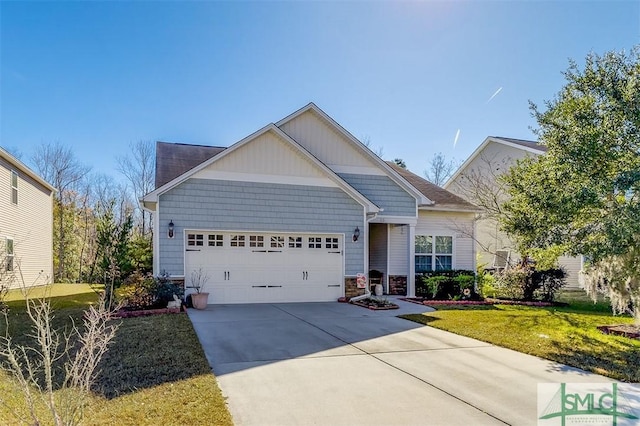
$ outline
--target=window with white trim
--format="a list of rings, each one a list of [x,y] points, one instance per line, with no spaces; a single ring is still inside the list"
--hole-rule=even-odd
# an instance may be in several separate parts
[[[243,235],[232,235],[231,237],[230,246],[233,247],[245,247],[245,236]]]
[[[432,271],[449,270],[453,269],[453,236],[415,236],[415,269],[416,273]]]
[[[17,172],[12,170],[11,173],[11,200],[13,204],[18,204],[18,176]]]
[[[249,246],[252,247],[260,248],[264,247],[264,236],[256,235],[250,235],[249,238]]]
[[[288,239],[289,243],[288,244],[289,248],[302,248],[302,237],[298,236],[294,237],[295,236],[290,236]]]
[[[190,246],[203,246],[204,244],[204,235],[202,234],[187,234],[187,245]]]
[[[224,243],[224,240],[223,235],[219,234],[209,234],[208,237],[208,246],[213,247],[223,247]]]
[[[322,248],[322,238],[320,237],[308,237],[308,247],[313,249],[314,248]]]
[[[271,240],[270,247],[273,248],[283,248],[284,246],[284,240],[285,242],[284,236],[271,236],[270,242]]]
[[[6,258],[6,271],[10,272],[14,270],[14,243],[13,239],[9,238],[6,238],[5,244]]]

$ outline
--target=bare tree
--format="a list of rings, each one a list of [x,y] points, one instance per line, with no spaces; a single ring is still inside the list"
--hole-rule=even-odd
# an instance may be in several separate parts
[[[383,157],[384,153],[384,147],[381,146],[376,148],[373,147],[369,136],[364,136],[362,139],[362,143],[368,148],[376,155],[381,158]]]
[[[396,158],[393,160],[396,165],[401,168],[406,169],[407,169],[406,163],[405,163],[403,159],[399,158]]]
[[[133,189],[136,200],[140,198],[154,189],[155,167],[155,147],[152,141],[139,141],[136,143],[131,143],[130,146],[131,153],[127,156],[117,156],[118,170],[126,177]],[[140,227],[142,235],[146,235],[150,230],[151,214],[142,209],[135,203],[136,212],[139,212],[141,219]]]
[[[70,200],[70,191],[90,172],[90,167],[84,166],[75,158],[74,154],[70,148],[64,146],[58,142],[48,144],[41,144],[36,150],[31,159],[37,171],[43,178],[54,186],[57,190],[56,202],[59,210],[57,217],[58,239],[56,248],[58,253],[58,263],[55,277],[59,278],[64,276],[67,261],[65,252],[68,235],[64,232],[65,224],[65,214],[64,216],[65,200]]]
[[[424,171],[425,176],[428,180],[436,185],[441,186],[449,179],[457,168],[459,164],[454,160],[448,160],[442,152],[437,152],[431,159],[428,169]]]

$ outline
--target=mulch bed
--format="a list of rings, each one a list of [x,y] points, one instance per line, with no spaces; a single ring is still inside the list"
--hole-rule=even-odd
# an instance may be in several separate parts
[[[184,307],[180,308],[161,308],[157,309],[135,310],[124,310],[122,309],[117,312],[116,317],[123,318],[128,318],[146,316],[165,314],[175,314],[185,312]]]
[[[496,304],[511,305],[534,306],[539,307],[560,306],[565,304],[561,304],[550,302],[532,301],[510,300],[488,298],[484,300],[434,300],[418,297],[408,298],[399,298],[402,300],[413,303],[430,306],[441,305],[453,305],[451,306],[460,305],[466,306],[479,305],[494,305]]]
[[[619,325],[615,325],[599,326],[597,327],[602,333],[607,334],[622,336],[634,339],[640,339],[640,327],[628,324],[621,324]]]
[[[351,300],[349,303],[372,310],[390,310],[397,309],[400,307],[393,303],[389,302],[383,303],[370,299],[365,299],[356,301]]]

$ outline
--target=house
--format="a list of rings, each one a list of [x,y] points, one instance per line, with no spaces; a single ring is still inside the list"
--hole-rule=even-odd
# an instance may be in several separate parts
[[[42,285],[50,283],[53,278],[53,196],[55,189],[15,157],[0,147],[0,258],[2,262],[0,274],[4,282],[9,281],[9,277],[15,277],[10,283],[10,287]]]
[[[473,269],[475,264],[473,239],[457,231],[457,226],[473,226],[475,206],[407,171],[382,160],[314,104],[310,104],[277,122],[268,125],[227,148],[158,142],[156,154],[156,189],[141,199],[142,207],[154,213],[154,274],[166,273],[174,280],[184,280],[187,293],[193,291],[192,273],[200,272],[208,278],[209,303],[333,301],[342,296],[351,297],[365,293],[363,278],[373,269],[381,273],[385,294],[413,295],[415,291],[415,272],[434,269]]]
[[[476,241],[480,264],[500,267],[517,260],[518,256],[515,245],[504,232],[500,230],[495,214],[498,208],[508,197],[504,185],[499,181],[498,177],[509,170],[519,160],[529,156],[543,155],[548,148],[534,141],[492,136],[485,140],[458,169],[444,185],[444,188],[484,209],[484,213],[480,213],[476,229]],[[579,287],[578,276],[583,260],[581,256],[576,257],[560,256],[559,263],[567,273],[567,285],[571,287]]]

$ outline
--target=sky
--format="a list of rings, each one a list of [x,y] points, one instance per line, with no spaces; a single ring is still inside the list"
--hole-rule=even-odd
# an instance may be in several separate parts
[[[118,177],[116,157],[129,154],[130,144],[142,140],[228,146],[268,124],[277,121],[312,101],[351,133],[382,153],[385,159],[403,158],[409,169],[421,176],[435,153],[441,152],[449,159],[465,160],[487,136],[535,139],[529,101],[542,107],[560,91],[570,58],[581,64],[588,53],[627,50],[640,43],[640,0],[626,1],[352,1],[285,2],[148,1],[0,2],[0,146],[19,151],[26,164],[38,145],[55,141],[72,148],[78,160],[96,172]]]

